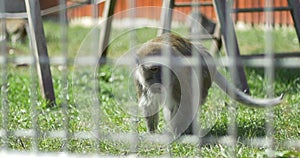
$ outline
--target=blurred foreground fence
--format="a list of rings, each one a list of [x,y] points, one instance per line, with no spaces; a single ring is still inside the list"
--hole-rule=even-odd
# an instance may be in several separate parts
[[[146,37],[155,37],[157,30],[161,29],[161,25],[152,23],[147,26],[139,27],[136,18],[142,17],[149,18],[149,14],[155,18],[160,18],[161,7],[139,7],[146,5],[159,6],[156,1],[123,0],[117,2],[116,10],[120,12],[116,17],[126,15],[129,19],[129,26],[123,30],[117,30],[107,46],[101,47],[110,47],[112,54],[118,51],[122,53],[112,55],[108,63],[109,70],[103,71],[98,64],[102,52],[98,52],[99,48],[99,37],[103,25],[98,26],[95,18],[95,27],[90,29],[85,38],[77,43],[71,43],[68,24],[66,19],[65,0],[60,0],[59,17],[59,31],[54,26],[48,38],[49,42],[57,34],[55,49],[58,47],[58,52],[53,56],[49,55],[49,60],[42,59],[38,62],[50,65],[53,71],[53,84],[57,98],[55,107],[48,107],[40,95],[37,79],[36,60],[31,53],[24,56],[17,54],[13,56],[9,54],[13,44],[8,40],[6,30],[6,17],[3,13],[5,1],[1,0],[0,9],[1,13],[0,48],[0,74],[1,102],[0,157],[16,156],[21,157],[72,157],[131,156],[185,156],[192,151],[195,156],[205,156],[209,153],[213,156],[233,157],[238,156],[250,156],[242,150],[254,150],[253,156],[271,157],[282,156],[299,156],[300,142],[300,131],[298,121],[288,120],[280,116],[285,115],[271,107],[261,111],[259,116],[254,115],[256,111],[251,109],[249,113],[263,119],[263,125],[253,125],[257,131],[248,131],[246,125],[237,126],[238,109],[237,104],[223,97],[217,97],[217,93],[213,94],[209,99],[213,100],[211,104],[226,104],[225,108],[207,109],[199,109],[199,111],[204,110],[205,117],[199,116],[208,125],[203,129],[208,131],[202,135],[184,136],[176,140],[168,132],[155,134],[148,133],[145,129],[145,124],[139,116],[137,101],[133,95],[132,70],[136,63],[131,53],[144,42]],[[291,18],[287,13],[279,14],[272,12],[260,12],[262,13],[244,14],[232,17],[236,20],[241,20],[251,23],[265,23],[263,33],[266,40],[264,48],[267,54],[262,58],[242,61],[243,67],[261,67],[265,76],[265,87],[266,94],[260,94],[269,97],[275,96],[275,68],[285,69],[290,68],[300,69],[300,63],[298,58],[286,58],[282,60],[274,60],[272,23],[291,24]],[[235,2],[233,6],[262,6],[266,4],[270,7],[278,5],[287,5],[286,1],[244,1],[240,0]],[[274,128],[274,116],[280,117],[283,124],[293,123],[296,129],[278,129]],[[222,68],[231,66],[235,59],[222,56],[216,59],[218,66]],[[299,102],[292,100],[295,102],[285,102],[284,105],[290,108],[284,108],[286,113],[299,113]],[[280,139],[276,138],[276,130],[287,131],[291,130],[294,132],[291,137]],[[214,127],[218,119],[224,121],[218,125],[221,130],[212,135],[205,137],[209,130]],[[173,17],[187,18],[190,10],[174,11]],[[84,10],[94,15],[104,9],[93,3],[91,10]],[[71,18],[83,15],[74,9],[67,12]],[[211,9],[204,8],[204,12],[213,18],[215,13],[208,13]],[[122,12],[120,4],[126,4],[126,8],[132,9]],[[82,30],[77,31],[71,37],[81,36]],[[80,45],[76,53],[69,51],[74,47]],[[226,110],[229,115],[221,116],[222,110]],[[248,136],[241,134],[237,131],[250,132]],[[152,13],[139,14],[146,10],[152,11]],[[164,131],[163,123],[159,123],[160,129]],[[216,110],[216,116],[208,112]],[[20,65],[28,66],[19,70]],[[32,48],[33,43],[29,43],[28,47]],[[149,31],[144,27],[154,29]],[[237,46],[228,44],[231,48]],[[167,56],[163,61],[169,61]],[[199,61],[191,62],[197,65]],[[177,30],[178,34],[185,34]],[[298,87],[298,80],[294,80]],[[232,41],[230,35],[228,41]]]

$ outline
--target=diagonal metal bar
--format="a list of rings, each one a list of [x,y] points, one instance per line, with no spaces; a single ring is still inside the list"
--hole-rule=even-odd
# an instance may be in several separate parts
[[[227,6],[227,1],[224,1],[214,0],[214,4],[218,19],[220,23],[221,31],[222,36],[225,47],[227,53],[230,58],[235,59],[233,64],[232,62],[232,69],[230,69],[230,72],[234,83],[236,87],[243,91],[247,93],[250,93],[249,87],[247,81],[244,69],[241,65],[240,57],[240,53],[236,35],[234,28],[232,18],[231,20],[230,15]]]
[[[27,0],[25,1],[26,5],[26,8],[28,16],[28,20],[30,33],[30,38],[37,64],[38,75],[40,79],[40,85],[42,92],[43,97],[48,101],[50,106],[53,106],[55,103],[55,96],[53,87],[52,78],[49,61],[48,52],[46,44],[45,36],[42,21],[40,7],[39,1],[37,0]]]

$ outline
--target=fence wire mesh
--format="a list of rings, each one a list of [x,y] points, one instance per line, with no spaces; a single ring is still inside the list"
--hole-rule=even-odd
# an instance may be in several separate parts
[[[32,29],[25,13],[16,13],[25,21],[16,32],[10,32],[9,26],[17,26],[16,17],[5,9],[7,1],[0,0],[0,50],[1,126],[0,133],[1,157],[15,156],[20,157],[63,157],[142,156],[155,156],[169,157],[178,156],[213,157],[296,157],[300,155],[299,100],[300,77],[299,72],[300,63],[296,53],[287,53],[281,56],[274,52],[278,50],[285,52],[299,50],[299,41],[293,28],[278,28],[272,25],[275,13],[268,10],[274,6],[272,0],[264,0],[267,7],[264,11],[265,22],[264,26],[254,26],[248,30],[236,31],[234,24],[227,21],[225,26],[216,21],[215,30],[225,27],[227,36],[222,35],[223,48],[216,52],[210,52],[214,58],[214,63],[210,60],[203,62],[200,58],[199,50],[216,50],[209,48],[218,47],[215,41],[221,31],[216,31],[212,35],[208,30],[210,26],[198,21],[205,21],[201,14],[203,6],[193,5],[191,16],[171,9],[159,7],[136,7],[137,0],[126,0],[128,10],[116,13],[111,17],[98,19],[98,12],[103,12],[96,6],[103,1],[93,1],[89,2],[93,7],[92,27],[73,26],[67,16],[69,6],[67,0],[60,0],[55,22],[43,21],[49,56],[49,60],[37,55],[35,46],[37,42],[32,37]],[[273,98],[285,92],[285,97],[280,105],[263,108],[250,108],[232,100],[216,86],[212,84],[206,100],[201,106],[203,93],[205,70],[201,65],[205,63],[209,66],[215,66],[229,81],[234,83],[239,73],[236,67],[244,67],[250,89],[251,95],[264,98]],[[163,65],[161,73],[161,94],[154,96],[161,98],[158,107],[146,107],[148,114],[155,108],[155,112],[145,117],[154,115],[159,112],[157,132],[152,133],[147,130],[144,111],[140,109],[142,99],[137,97],[135,79],[140,79],[136,75],[143,65],[151,63]],[[136,53],[145,42],[157,36],[160,31],[169,31],[186,38],[190,38],[193,44],[189,57],[172,58],[173,48],[165,44],[161,56],[152,56],[145,59],[141,65]],[[43,96],[38,63],[51,65],[53,86],[56,98],[54,107]],[[176,113],[188,113],[183,116],[178,114],[174,117],[178,125],[175,130],[186,130],[191,122],[195,122],[191,128],[196,131],[193,135],[174,135],[167,120],[165,109],[180,104]],[[161,18],[159,14],[157,18],[167,20],[159,22],[139,17],[139,13],[150,9],[153,13],[167,13],[170,17]],[[108,19],[113,21],[108,45],[101,46],[100,35]],[[174,102],[175,91],[172,87],[174,83],[173,73],[177,74],[181,90],[181,103]],[[160,25],[172,17],[190,19],[186,23],[172,22],[172,29],[166,30]],[[240,45],[240,52],[257,53],[257,49],[266,53],[264,55],[244,56],[225,55],[229,52],[235,52]],[[225,4],[225,19],[230,19],[233,1],[229,0]],[[99,48],[107,49],[106,64],[101,63]],[[27,9],[33,8],[28,4],[35,4],[37,0],[27,0]],[[26,41],[21,40],[23,32],[27,33]],[[237,33],[238,43],[233,42]],[[251,33],[258,34],[259,37],[248,35]],[[169,43],[172,39],[168,37],[165,42]],[[121,20],[114,17],[128,17]],[[186,118],[188,123],[181,124]],[[195,5],[198,0],[191,0]],[[39,19],[33,15],[32,19]],[[164,3],[173,2],[165,0]],[[191,69],[180,70],[187,67]],[[289,43],[285,46],[282,42]]]

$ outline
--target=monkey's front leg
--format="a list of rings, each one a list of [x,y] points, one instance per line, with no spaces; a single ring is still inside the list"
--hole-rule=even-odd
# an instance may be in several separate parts
[[[153,133],[157,130],[159,118],[159,113],[155,113],[154,115],[145,117],[146,119],[147,127],[149,132],[152,133]]]
[[[140,99],[139,104],[140,109],[141,107],[141,111],[146,120],[147,127],[149,132],[152,133],[153,133],[157,130],[159,119],[159,106],[160,102],[159,101],[159,97],[155,95],[149,94],[143,94]]]

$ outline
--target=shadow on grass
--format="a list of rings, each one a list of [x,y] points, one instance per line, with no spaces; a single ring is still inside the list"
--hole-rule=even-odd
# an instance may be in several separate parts
[[[274,71],[274,79],[275,85],[274,83],[275,93],[278,94],[275,92],[281,93],[290,94],[294,94],[299,92],[300,86],[300,69],[292,68],[276,68]],[[263,82],[266,82],[265,75],[265,69],[261,68],[246,68],[246,72],[249,77],[248,76],[248,82],[251,83],[249,80],[249,79],[252,80],[253,79],[252,75],[254,74],[254,76],[261,76],[265,81]],[[255,84],[251,85],[249,83],[250,87],[253,86],[255,87]]]

